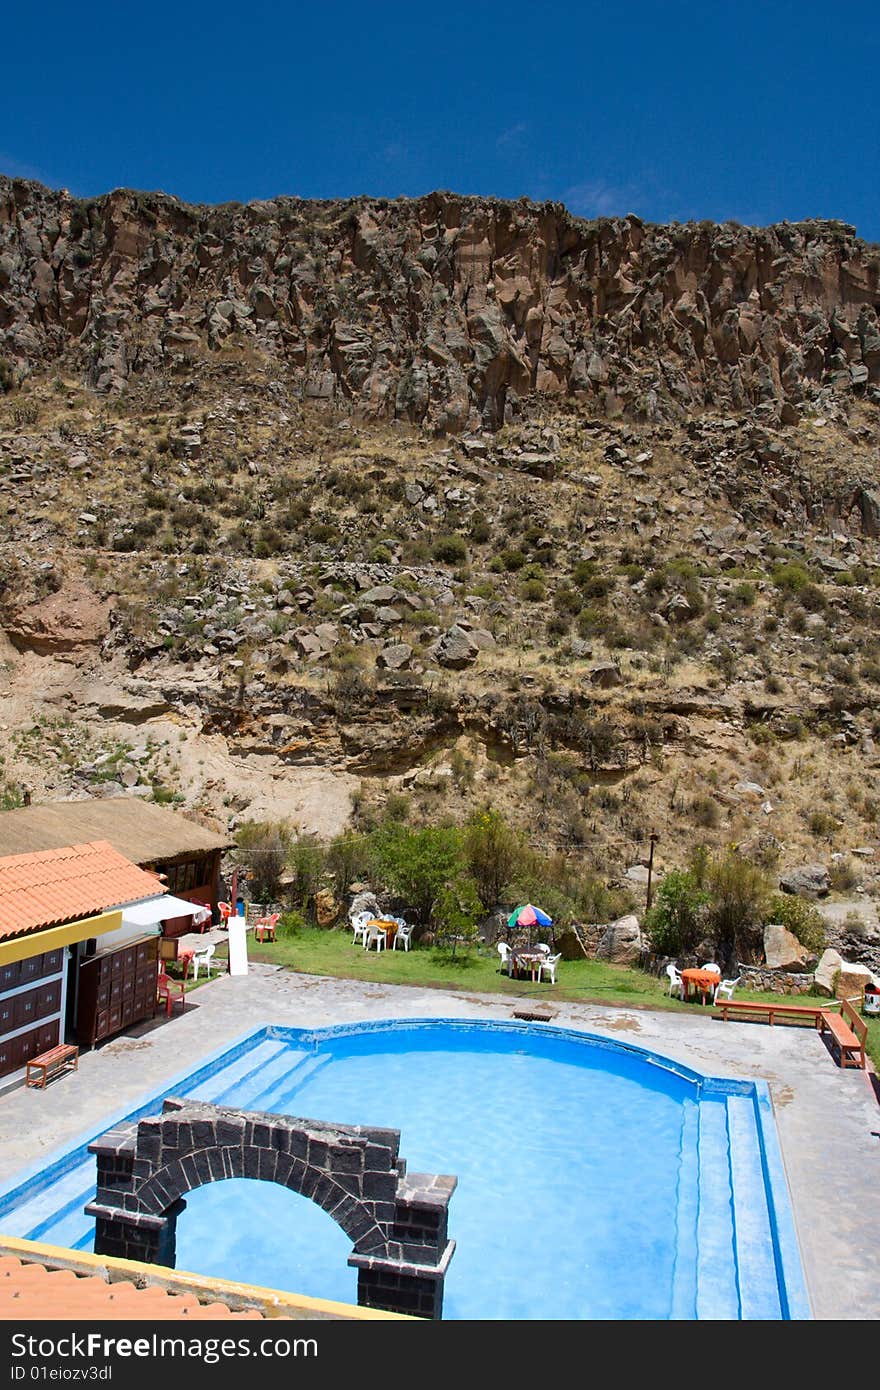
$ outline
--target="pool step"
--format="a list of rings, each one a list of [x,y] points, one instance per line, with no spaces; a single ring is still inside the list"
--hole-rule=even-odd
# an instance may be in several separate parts
[[[699,1101],[687,1100],[683,1104],[681,1143],[676,1211],[676,1237],[670,1318],[676,1320],[694,1319],[696,1312],[699,1192],[698,1138],[701,1106]]]
[[[263,1111],[270,1108],[269,1099],[279,1087],[287,1084],[291,1072],[295,1071],[298,1065],[310,1060],[314,1054],[282,1045],[280,1052],[249,1078],[247,1084],[236,1089],[235,1105],[240,1109]]]
[[[750,1096],[729,1096],[727,1104],[730,1160],[735,1215],[735,1243],[740,1291],[741,1317],[745,1319],[780,1319],[782,1315],[772,1233],[754,1103]]]
[[[699,1201],[696,1314],[699,1319],[720,1320],[737,1320],[740,1316],[740,1304],[734,1260],[734,1225],[730,1171],[727,1104],[724,1098],[708,1097],[704,1094],[699,1107]]]
[[[277,1113],[291,1113],[290,1108],[294,1098],[306,1083],[320,1070],[330,1062],[330,1055],[310,1053],[302,1057],[297,1065],[289,1067],[285,1075],[274,1085],[260,1095],[258,1109]],[[289,1051],[288,1055],[291,1060],[296,1058],[297,1054]]]
[[[216,1104],[223,1104],[253,1078],[258,1076],[266,1066],[283,1053],[290,1053],[285,1044],[277,1039],[268,1039],[247,1050],[220,1071],[209,1077],[186,1095],[188,1099],[209,1101]]]

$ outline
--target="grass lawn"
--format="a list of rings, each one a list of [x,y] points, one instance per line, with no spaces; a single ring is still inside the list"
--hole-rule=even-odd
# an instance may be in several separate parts
[[[455,958],[434,949],[413,947],[410,951],[367,951],[353,944],[350,931],[304,928],[292,934],[280,934],[276,943],[258,943],[248,935],[249,960],[279,965],[301,973],[392,984],[496,994],[547,1001],[586,1002],[666,1009],[691,1013],[706,1012],[702,1004],[686,1004],[668,995],[666,977],[659,979],[640,970],[593,960],[559,961],[556,985],[512,979],[500,971],[497,952],[483,948]],[[880,1071],[880,1018],[868,1018],[867,1051]],[[760,991],[737,990],[737,995],[750,1000],[765,997]],[[216,956],[226,957],[226,945],[220,944]]]

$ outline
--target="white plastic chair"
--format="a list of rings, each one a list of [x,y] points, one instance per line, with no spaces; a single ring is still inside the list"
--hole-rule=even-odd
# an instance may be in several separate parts
[[[669,980],[669,996],[678,995],[683,1001],[684,997],[684,987],[681,975],[674,964],[671,962],[666,965],[666,970]]]
[[[371,913],[364,911],[354,915],[350,920],[350,924],[353,929],[353,944],[365,944],[367,923],[371,920]]]
[[[722,976],[721,968],[714,962],[710,961],[703,964],[699,967],[702,970],[718,974],[719,978]]]
[[[713,1004],[718,1002],[719,997],[728,999],[732,999],[736,985],[741,981],[741,976],[738,976],[733,979],[722,979],[715,989],[713,995]]]
[[[386,933],[384,928],[377,926],[365,927],[364,949],[368,950],[375,944],[377,952],[386,948]]]
[[[549,956],[551,951],[549,944],[545,943],[537,943],[534,948],[537,951]]]
[[[556,984],[556,970],[562,957],[561,952],[556,955],[549,955],[538,964],[538,980],[540,980],[544,974],[549,975],[552,984]]]
[[[501,970],[511,975],[510,949],[508,943],[500,941],[496,943],[496,948],[499,954],[501,962]]]
[[[407,925],[404,921],[401,925],[400,919],[396,919],[399,923],[392,944],[392,949],[397,950],[400,944],[405,951],[409,951],[413,929],[412,925]]]
[[[193,981],[197,980],[200,965],[204,965],[208,978],[210,979],[214,956],[216,947],[214,943],[209,943],[204,946],[196,949],[193,954]]]

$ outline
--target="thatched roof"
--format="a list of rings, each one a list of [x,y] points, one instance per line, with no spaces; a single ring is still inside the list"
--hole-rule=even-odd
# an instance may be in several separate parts
[[[0,857],[105,840],[129,860],[138,865],[171,862],[209,851],[231,847],[236,842],[227,834],[219,835],[205,829],[178,812],[135,798],[120,797],[33,805],[0,813]]]

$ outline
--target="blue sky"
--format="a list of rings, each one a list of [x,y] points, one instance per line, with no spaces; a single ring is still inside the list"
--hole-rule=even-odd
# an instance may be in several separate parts
[[[869,240],[880,240],[880,5],[840,6],[808,0],[639,0],[546,4],[449,0],[440,7],[393,0],[230,4],[230,0],[158,0],[139,6],[101,0],[79,6],[50,1],[8,5],[3,20],[5,59],[0,95],[0,172],[33,178],[87,197],[121,186],[156,189],[201,202],[243,201],[283,194],[311,197],[419,195],[436,188],[508,197],[561,200],[583,217],[635,212],[650,221],[734,218],[747,224],[824,215],[850,222]]]

